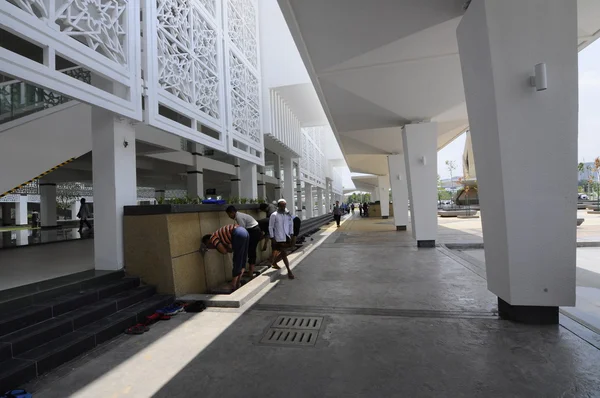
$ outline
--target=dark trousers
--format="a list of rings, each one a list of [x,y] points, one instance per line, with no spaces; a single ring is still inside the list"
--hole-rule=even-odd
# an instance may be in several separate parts
[[[248,256],[249,236],[248,231],[242,227],[238,227],[233,230],[232,235],[233,269],[232,276],[235,277],[240,275],[245,267],[246,261]]]
[[[340,226],[341,219],[341,215],[334,215],[334,218],[336,222],[337,226]]]
[[[247,230],[249,235],[248,254],[248,263],[253,265],[256,264],[257,254],[257,247],[260,240],[262,236],[262,232],[259,226],[254,227]]]
[[[88,228],[89,229],[93,228],[92,227],[88,221],[87,219],[80,219],[79,228],[80,231],[81,229],[82,231],[84,223]]]
[[[301,224],[301,220],[299,217],[295,217],[293,220],[293,235],[297,237],[299,236]]]

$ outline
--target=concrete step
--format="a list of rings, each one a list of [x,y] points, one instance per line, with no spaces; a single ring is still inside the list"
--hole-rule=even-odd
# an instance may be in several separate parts
[[[96,303],[78,309],[72,312],[22,330],[4,338],[0,345],[0,391],[16,388],[29,380],[46,373],[103,343],[123,333],[125,329],[145,320],[145,317],[154,313],[157,309],[172,303],[174,297],[166,295],[156,295],[154,287],[142,286],[115,295]],[[101,316],[108,310],[116,310],[100,319],[91,317],[91,315]],[[12,357],[8,356],[12,346]]]
[[[57,278],[10,289],[0,291],[0,314],[17,309],[22,308],[36,304],[45,304],[47,300],[70,293],[81,291],[110,282],[119,281],[124,277],[124,271],[118,271],[112,272],[90,270]]]

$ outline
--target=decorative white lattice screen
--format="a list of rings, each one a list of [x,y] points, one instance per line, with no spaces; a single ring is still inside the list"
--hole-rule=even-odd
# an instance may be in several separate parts
[[[140,71],[140,6],[138,1],[127,0],[0,0],[0,26],[38,47],[43,54],[43,64],[30,59],[30,54],[22,54],[0,47],[0,69],[4,73],[76,99],[104,108],[136,120],[141,120],[142,114]],[[90,83],[77,80],[61,72],[58,65],[67,61],[92,73]]]

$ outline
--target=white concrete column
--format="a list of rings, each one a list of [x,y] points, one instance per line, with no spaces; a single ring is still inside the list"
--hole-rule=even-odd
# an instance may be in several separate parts
[[[405,153],[405,163],[408,180],[408,188],[411,207],[411,221],[413,237],[417,242],[418,247],[434,247],[437,236],[437,147],[438,128],[436,123],[407,124],[403,129],[403,146]]]
[[[389,202],[390,180],[389,175],[384,176],[378,176],[379,199],[380,201],[381,215],[383,219],[389,219]]]
[[[241,161],[237,157],[234,161],[235,171],[236,174],[231,178],[231,187],[230,198],[238,198],[242,197],[241,171]]]
[[[301,183],[302,185],[301,176],[300,166],[299,163],[295,165],[296,177],[296,206],[298,210],[298,215],[302,215],[303,213],[303,201],[302,194],[303,196],[302,188]]]
[[[488,288],[499,297],[500,316],[522,322],[537,323],[558,323],[558,306],[575,306],[576,272],[576,208],[577,175],[578,103],[577,2],[560,0],[479,0],[472,2],[458,28],[457,32],[475,161],[477,162],[478,190],[481,205]],[[547,71],[547,91],[537,91],[529,82],[537,63],[545,63]]]
[[[295,210],[294,197],[294,184],[293,161],[291,158],[282,158],[284,179],[283,196],[288,204],[288,209],[292,214],[296,214]]]
[[[48,183],[40,181],[39,185],[40,199],[40,224],[42,228],[52,228],[57,226],[57,192],[55,183]]]
[[[267,198],[267,193],[265,179],[264,167],[259,167],[258,172],[259,170],[259,173],[257,183],[257,190],[258,198],[263,200]]]
[[[258,180],[257,165],[246,161],[241,161],[240,175],[241,183],[241,193],[240,197],[251,199],[258,199]]]
[[[407,230],[408,220],[408,191],[404,155],[389,155],[388,160],[389,174],[392,193],[393,208],[394,214],[394,222],[397,231],[403,231]]]
[[[323,188],[319,187],[317,187],[317,202],[318,214],[316,215],[320,216],[328,213],[329,211],[330,210],[324,208]]]
[[[325,195],[325,213],[328,213],[331,209],[332,194],[331,191],[331,181],[327,179],[326,178]],[[318,206],[322,207],[322,204]],[[320,213],[320,215],[322,214],[324,213]],[[322,212],[322,210],[319,211]],[[321,199],[322,201],[322,196]]]
[[[94,204],[94,244],[95,268],[101,270],[116,270],[124,268],[123,235],[123,207],[129,205],[136,205],[137,201],[136,172],[136,150],[135,129],[133,124],[130,120],[118,117],[110,112],[97,107],[92,107],[92,140],[93,162]]]
[[[379,190],[379,186],[378,186],[376,187],[375,187],[372,193],[372,201],[375,202],[379,201],[380,199]]]
[[[306,219],[309,219],[313,217],[314,201],[314,199],[312,191],[312,184],[305,182],[304,187],[304,191],[306,211]]]
[[[202,161],[204,148],[203,145],[195,143],[191,143],[190,148],[193,158],[193,165],[187,169],[187,192],[189,197],[194,198],[204,198],[205,196]]]
[[[274,196],[273,200],[277,200],[283,197],[282,184],[281,178],[282,172],[281,173],[282,163],[282,158],[278,155],[276,153],[274,160],[274,176],[277,180],[277,183],[274,188],[275,198]]]
[[[15,206],[15,225],[28,225],[27,211],[28,197],[25,193],[25,195],[19,195],[19,199]]]
[[[79,200],[77,200],[72,204],[70,208],[71,214],[71,219],[74,220],[78,220],[77,215],[81,207],[81,204]]]

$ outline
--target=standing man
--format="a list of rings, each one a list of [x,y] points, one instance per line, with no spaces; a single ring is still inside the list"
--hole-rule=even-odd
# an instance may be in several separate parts
[[[227,215],[238,225],[246,229],[249,235],[248,256],[248,261],[249,267],[248,271],[250,278],[254,278],[254,273],[257,256],[257,246],[262,237],[262,233],[258,222],[251,216],[247,214],[236,211],[238,210],[233,206],[229,206],[226,210]]]
[[[229,224],[219,229],[211,235],[211,234],[204,235],[201,241],[208,249],[216,249],[222,254],[233,253],[233,267],[231,287],[233,291],[241,286],[241,277],[248,255],[249,235],[245,228],[238,225]]]
[[[340,227],[340,223],[341,219],[342,211],[339,204],[339,201],[336,201],[334,206],[333,211],[334,218],[336,222],[338,228]]]
[[[276,269],[281,269],[276,263],[282,258],[288,272],[288,278],[293,279],[295,278],[290,268],[289,261],[287,257],[286,249],[290,247],[293,233],[293,221],[291,215],[286,210],[286,203],[285,199],[280,199],[278,202],[277,211],[271,214],[269,218],[269,231],[272,241],[273,258],[272,267]]]
[[[355,205],[353,202],[351,205],[351,211],[353,215],[355,211]]]
[[[90,215],[89,209],[86,203],[86,199],[81,197],[80,201],[80,205],[81,203],[80,209],[77,215],[78,218],[80,218],[80,224],[78,232],[81,233],[83,229],[83,225],[85,224],[86,225],[88,229],[92,229],[92,227],[87,219],[91,216]]]

